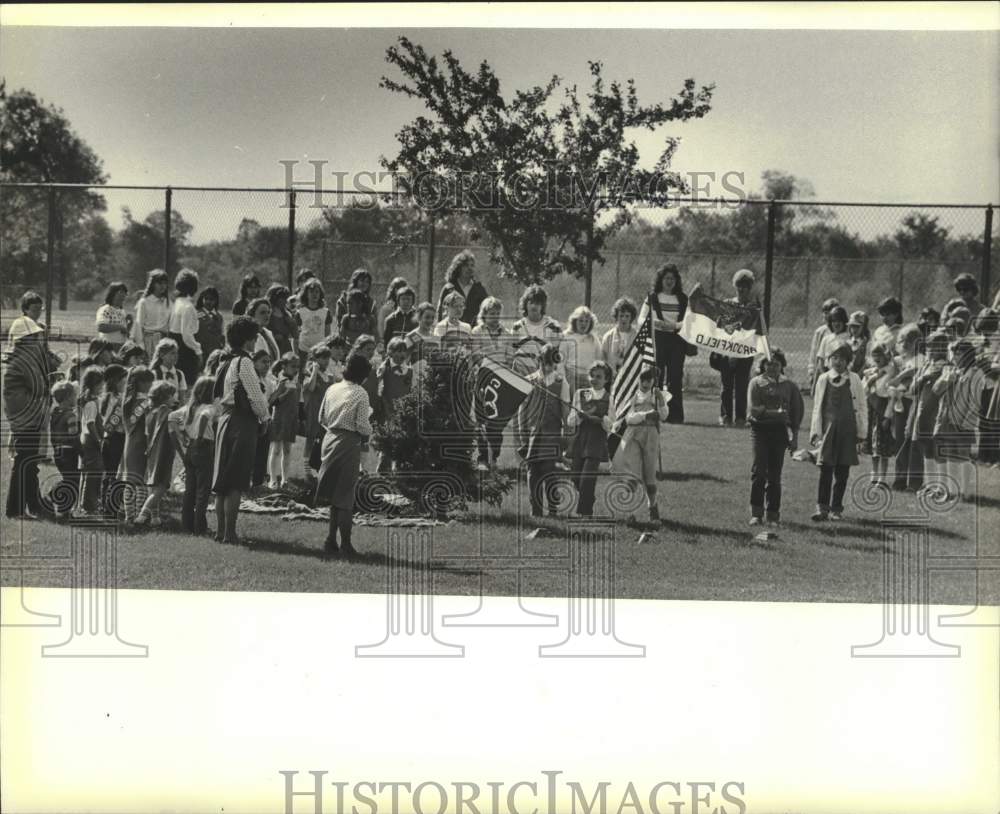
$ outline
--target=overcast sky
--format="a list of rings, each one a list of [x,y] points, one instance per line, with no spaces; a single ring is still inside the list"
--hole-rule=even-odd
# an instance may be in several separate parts
[[[378,171],[380,154],[393,154],[395,131],[423,109],[419,104],[378,88],[386,48],[403,33],[437,54],[449,47],[471,69],[483,58],[493,66],[505,92],[545,82],[554,72],[570,83],[587,84],[587,59],[603,61],[607,78],[636,78],[641,101],[668,100],[688,77],[717,86],[712,111],[704,120],[668,128],[683,139],[674,167],[681,172],[744,172],[748,188],[756,188],[761,171],[776,167],[810,180],[822,200],[978,203],[998,198],[998,40],[996,32],[704,31],[281,29],[78,29],[5,27],[0,33],[0,70],[11,88],[25,87],[63,108],[78,133],[101,155],[112,184],[283,186],[281,159],[327,159],[331,170]],[[644,159],[651,164],[659,152],[660,136],[636,134]]]

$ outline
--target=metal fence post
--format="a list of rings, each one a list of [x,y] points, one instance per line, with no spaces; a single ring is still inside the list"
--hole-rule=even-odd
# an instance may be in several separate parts
[[[47,266],[47,279],[45,308],[46,316],[45,320],[47,329],[51,330],[51,324],[52,302],[55,278],[55,221],[56,193],[54,187],[49,187],[48,192]]]
[[[773,267],[777,204],[773,199],[769,204],[768,210],[764,289],[764,301],[763,305],[765,324],[771,327],[771,312]]]
[[[287,286],[290,292],[294,290],[294,269],[295,247],[296,236],[295,229],[296,205],[296,192],[290,189],[289,196],[288,243],[287,278]]]
[[[620,285],[621,263],[621,251],[619,250],[616,254],[615,286],[615,301],[620,297]]]
[[[985,301],[989,302],[991,293],[991,260],[992,236],[993,212],[992,203],[986,206],[985,219],[983,261],[980,285],[981,296]]]
[[[587,308],[591,308],[592,294],[593,258],[592,252],[594,217],[593,211],[590,211],[587,223],[587,247],[586,270],[584,298],[584,304]]]
[[[427,300],[433,303],[434,266],[435,254],[435,240],[436,226],[434,216],[430,215],[428,258]]]
[[[901,305],[904,300],[904,282],[905,260],[900,260],[897,279],[897,298]]]
[[[810,315],[810,296],[811,280],[812,260],[807,258],[805,269],[805,283],[803,317],[803,327],[808,327]]]
[[[716,295],[716,275],[717,259],[714,254],[711,259],[710,280],[710,296],[715,297]]]
[[[168,186],[165,191],[165,214],[164,237],[164,248],[163,252],[164,264],[164,269],[169,275],[170,271],[170,256],[171,232],[172,210],[172,189]]]

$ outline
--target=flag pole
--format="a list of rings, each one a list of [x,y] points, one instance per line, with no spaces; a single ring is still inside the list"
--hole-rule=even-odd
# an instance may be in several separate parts
[[[761,327],[763,331],[763,335],[765,339],[766,357],[769,362],[771,359],[771,353],[768,335],[768,329],[762,308],[758,307],[758,314]]]
[[[653,291],[648,294],[647,306],[649,310],[649,316],[651,328],[651,337],[653,344],[654,365],[659,378],[660,368],[660,363],[659,363],[655,328],[652,321],[654,312],[653,303]],[[662,474],[662,447],[658,431],[657,436],[658,466],[657,471],[657,480],[659,481]],[[655,397],[654,398],[654,410],[658,410]],[[662,386],[659,389],[661,398],[663,397]],[[659,429],[659,417],[657,414],[657,426]]]

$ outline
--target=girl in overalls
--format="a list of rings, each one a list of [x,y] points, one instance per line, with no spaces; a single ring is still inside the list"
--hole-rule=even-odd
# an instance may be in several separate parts
[[[813,446],[821,445],[817,459],[820,470],[816,511],[812,516],[812,521],[842,520],[844,494],[846,490],[850,467],[858,464],[858,445],[867,435],[868,413],[864,387],[859,376],[848,370],[853,353],[847,344],[839,344],[826,356],[829,367],[817,380],[810,435]]]
[[[562,457],[561,439],[569,395],[566,381],[557,368],[561,360],[557,347],[545,344],[538,354],[539,368],[526,377],[533,385],[532,392],[521,406],[517,418],[517,437],[525,439],[517,451],[527,465],[527,481],[532,517],[543,515],[543,496],[551,515],[557,514],[557,502],[550,485],[545,482],[556,470],[556,464]]]

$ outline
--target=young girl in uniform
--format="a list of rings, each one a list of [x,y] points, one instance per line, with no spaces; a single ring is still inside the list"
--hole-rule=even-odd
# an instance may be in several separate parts
[[[215,438],[218,411],[214,403],[214,392],[215,380],[213,376],[204,376],[195,381],[187,406],[179,409],[179,421],[170,427],[175,447],[184,464],[185,482],[181,518],[182,528],[190,533],[202,534],[207,531],[207,507],[212,488]]]
[[[599,359],[590,363],[588,371],[589,386],[577,390],[566,423],[569,428],[576,428],[571,445],[574,485],[578,492],[577,514],[582,517],[592,516],[594,503],[597,472],[600,464],[608,461],[608,433],[612,427],[612,419],[610,415],[610,393],[608,389],[611,373],[607,364]]]
[[[638,312],[635,304],[627,296],[617,300],[613,307],[612,315],[615,321],[615,326],[605,333],[601,341],[601,347],[604,359],[612,370],[613,374],[617,374],[625,355],[635,339],[637,331],[634,325]]]
[[[933,440],[940,456],[944,459],[949,486],[956,485],[958,497],[963,500],[973,500],[975,467],[972,461],[972,448],[976,441],[976,433],[982,394],[986,381],[985,373],[976,362],[976,349],[970,340],[964,339],[952,344],[950,351],[950,360],[933,386],[940,399],[933,435]]]
[[[540,349],[537,357],[539,368],[527,377],[533,386],[532,392],[521,405],[517,418],[516,436],[524,442],[518,446],[518,453],[527,465],[527,482],[532,517],[541,516],[546,502],[550,516],[557,514],[557,500],[551,484],[547,482],[556,470],[556,463],[562,459],[561,440],[569,392],[566,380],[558,368],[561,358],[556,346],[545,344]]]
[[[565,362],[566,377],[575,391],[588,387],[590,383],[590,371],[594,361],[604,361],[603,349],[594,332],[596,320],[592,311],[585,306],[578,306],[571,314],[567,322],[560,350]],[[610,386],[610,375],[605,384]]]
[[[166,381],[174,387],[171,408],[175,408],[185,401],[187,396],[187,387],[184,375],[176,366],[179,352],[177,342],[169,338],[158,341],[154,354],[154,359],[151,368],[157,381]]]
[[[642,482],[646,492],[650,522],[658,522],[660,518],[657,501],[657,484],[656,477],[658,465],[660,424],[668,418],[668,407],[662,390],[655,387],[657,372],[653,366],[645,366],[640,371],[637,389],[625,417],[625,427],[614,460],[613,468],[626,472]]]
[[[268,350],[259,349],[254,352],[252,358],[253,366],[258,378],[261,393],[270,406],[270,396],[274,389],[276,382],[270,374],[271,365],[275,361]],[[251,483],[252,487],[262,486],[267,478],[267,469],[269,446],[269,433],[261,433],[257,435]]]
[[[377,374],[379,381],[379,404],[378,421],[383,424],[391,420],[396,410],[396,402],[411,391],[413,379],[413,372],[408,360],[408,352],[406,342],[400,337],[395,337],[389,341],[387,349],[388,358],[381,365]],[[379,472],[386,472],[391,470],[393,462],[387,451],[382,451],[377,467]]]
[[[377,363],[376,358],[377,344],[375,336],[364,334],[358,337],[349,355],[357,354],[369,360],[371,367],[369,374],[362,385],[368,394],[372,414],[376,414],[379,409],[379,379],[377,373]],[[361,467],[364,472],[374,472],[377,466],[377,460],[370,445],[366,445],[362,453]]]
[[[100,448],[104,433],[99,406],[104,380],[103,370],[96,367],[89,367],[82,375],[79,403],[81,410],[80,426],[81,464],[80,468],[82,479],[78,516],[87,516],[97,513],[100,503],[100,492],[102,477],[102,464]]]
[[[947,363],[948,345],[948,335],[939,329],[926,338],[926,358],[914,381],[914,406],[911,418],[911,440],[923,458],[923,484],[918,493],[938,496],[946,492],[943,463],[933,437],[941,396],[934,390],[934,385],[941,376]]]
[[[106,516],[116,516],[118,508],[115,504],[115,495],[121,491],[115,488],[116,474],[120,465],[124,447],[124,420],[122,409],[124,388],[127,371],[122,365],[113,364],[105,368],[105,392],[99,404],[104,433],[101,445],[101,457],[104,476],[101,485],[101,506]]]
[[[162,522],[160,511],[161,502],[171,483],[174,458],[174,447],[169,437],[168,418],[176,393],[174,386],[168,381],[161,380],[154,383],[149,392],[150,409],[145,418],[146,444],[146,484],[149,490],[145,501],[136,519],[136,525],[161,526]]]
[[[61,482],[49,493],[55,517],[61,519],[68,516],[79,500],[80,458],[81,446],[79,428],[76,385],[68,381],[60,381],[53,386],[51,392],[54,404],[50,417],[50,439],[53,449],[54,462],[61,476]]]
[[[124,451],[118,473],[118,479],[128,484],[125,495],[124,518],[126,524],[133,524],[146,499],[146,429],[145,418],[150,408],[148,394],[155,379],[152,371],[144,366],[138,366],[131,369],[127,375],[122,410],[125,427]]]
[[[324,429],[318,422],[319,413],[327,388],[338,380],[335,371],[331,369],[332,352],[328,345],[322,342],[312,346],[303,384],[303,395],[305,408],[305,423],[304,468],[309,477],[315,476],[310,467],[309,462],[314,443],[323,435]]]
[[[370,312],[371,300],[361,289],[351,289],[347,294],[348,311],[341,318],[339,324],[339,332],[349,346],[353,346],[359,336],[366,335],[375,335],[375,316]]]
[[[820,446],[817,462],[820,470],[816,512],[812,516],[813,521],[841,520],[843,512],[843,499],[848,482],[850,467],[858,464],[858,446],[867,434],[868,414],[864,388],[859,376],[849,370],[852,354],[849,346],[844,342],[834,348],[825,356],[829,369],[817,379],[810,434],[812,446]]]
[[[923,336],[917,324],[910,323],[902,328],[897,339],[898,354],[895,358],[898,373],[887,382],[890,399],[889,409],[892,417],[892,433],[897,449],[895,458],[892,488],[898,490],[916,490],[922,483],[923,464],[921,454],[915,448],[907,430],[913,405],[913,384],[922,360],[917,350]]]
[[[848,332],[847,341],[852,350],[852,359],[851,370],[861,376],[869,360],[869,353],[868,349],[870,338],[867,313],[859,310],[851,313],[847,324]]]
[[[279,489],[288,484],[291,455],[291,447],[296,438],[298,419],[299,391],[298,377],[299,369],[299,358],[295,352],[286,352],[271,369],[271,374],[276,380],[275,387],[268,400],[272,408],[272,418],[269,432],[270,448],[268,467],[270,478],[269,489]]]
[[[866,369],[863,381],[868,397],[869,420],[872,461],[873,466],[871,478],[873,483],[887,483],[888,461],[895,455],[896,447],[892,430],[893,416],[889,406],[891,401],[890,382],[896,377],[898,370],[887,346],[881,343],[876,343],[871,350],[872,367]]]
[[[204,359],[211,353],[224,347],[225,343],[223,318],[219,310],[219,293],[216,288],[209,286],[201,291],[196,302],[196,308],[198,320],[198,328],[195,337],[201,346]]]

